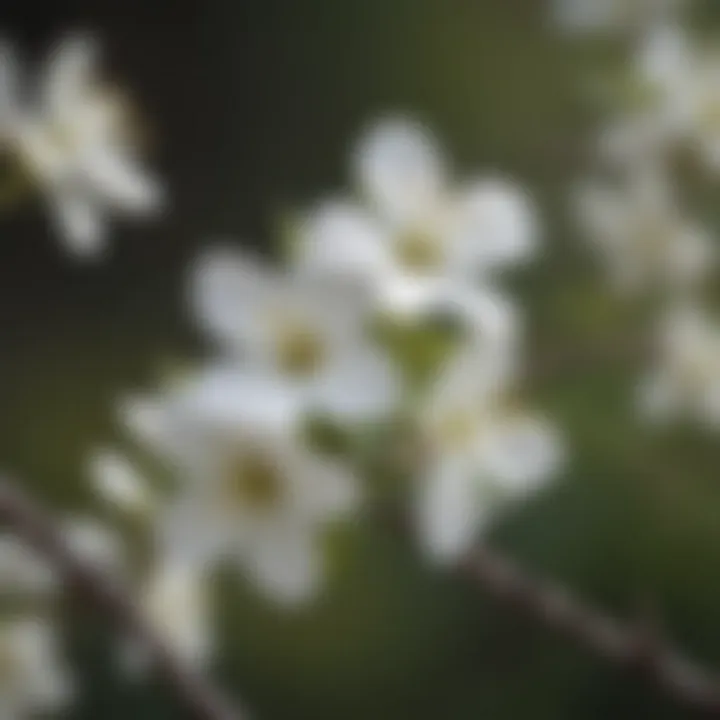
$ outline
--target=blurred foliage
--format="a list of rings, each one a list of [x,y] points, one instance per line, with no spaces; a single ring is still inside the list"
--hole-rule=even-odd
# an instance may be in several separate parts
[[[79,22],[101,29],[112,69],[134,89],[158,136],[157,162],[170,181],[174,210],[158,227],[117,229],[113,254],[104,265],[73,265],[63,257],[36,205],[2,220],[0,399],[0,453],[4,466],[56,508],[93,508],[83,469],[88,449],[119,438],[113,405],[125,392],[152,385],[166,358],[191,356],[203,350],[184,312],[183,285],[192,254],[213,238],[231,236],[273,254],[278,208],[293,208],[347,186],[347,147],[363,124],[384,111],[400,109],[417,115],[437,131],[463,175],[475,170],[501,172],[526,183],[544,211],[546,251],[537,264],[505,282],[527,311],[530,368],[545,353],[564,358],[586,348],[581,365],[533,381],[531,398],[566,430],[572,460],[562,481],[501,521],[490,540],[531,570],[565,582],[596,604],[625,616],[641,616],[650,606],[676,640],[701,659],[720,665],[720,505],[717,439],[690,430],[650,431],[630,412],[637,365],[596,349],[632,337],[645,312],[611,297],[567,222],[564,192],[583,167],[586,142],[599,110],[583,90],[584,83],[617,64],[618,43],[562,38],[551,29],[545,0],[207,0],[201,3],[68,2],[38,11],[32,2],[7,4],[7,31],[40,52],[59,30]],[[334,575],[327,593],[315,607],[288,615],[268,606],[240,582],[223,577],[220,607],[223,647],[216,675],[261,718],[453,718],[560,720],[687,717],[664,697],[498,607],[456,577],[428,569],[412,548],[367,520],[333,538]],[[181,718],[180,710],[152,683],[122,681],[116,670],[105,623],[71,602],[70,652],[82,668],[80,704],[66,715],[73,720]],[[716,187],[702,201],[717,220]],[[699,15],[704,23],[716,14],[707,2]]]

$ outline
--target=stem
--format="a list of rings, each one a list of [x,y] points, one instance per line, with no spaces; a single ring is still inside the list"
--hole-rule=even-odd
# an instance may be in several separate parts
[[[157,671],[196,720],[240,720],[244,716],[232,709],[210,684],[190,667],[179,660],[158,636],[133,603],[116,588],[114,583],[95,568],[74,555],[48,515],[24,493],[5,478],[0,478],[0,520],[37,552],[50,562],[70,588],[82,598],[114,620],[124,631],[141,640],[150,653]]]
[[[503,606],[530,617],[556,633],[564,635],[599,657],[648,678],[668,695],[690,710],[707,713],[709,717],[720,717],[720,674],[707,670],[681,655],[658,635],[641,626],[626,624],[607,616],[573,596],[560,586],[535,580],[527,576],[511,562],[482,547],[473,551],[460,564],[461,574],[476,581],[496,600]]]

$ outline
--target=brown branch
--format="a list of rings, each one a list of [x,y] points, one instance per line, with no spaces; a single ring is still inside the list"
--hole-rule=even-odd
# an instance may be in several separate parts
[[[529,617],[555,632],[567,637],[597,656],[646,678],[687,709],[705,713],[710,717],[720,717],[720,674],[707,670],[678,653],[657,634],[648,631],[647,627],[633,625],[615,620],[581,601],[559,586],[531,579],[512,563],[485,547],[474,550],[462,561],[459,568],[462,574],[480,584],[485,591],[503,606]]]
[[[179,660],[158,636],[130,599],[126,597],[97,569],[74,555],[48,515],[17,487],[3,477],[0,481],[0,521],[50,563],[67,585],[83,599],[113,620],[123,631],[140,640],[150,653],[154,665],[160,675],[196,720],[241,720],[241,715],[229,706],[211,685],[191,668]]]

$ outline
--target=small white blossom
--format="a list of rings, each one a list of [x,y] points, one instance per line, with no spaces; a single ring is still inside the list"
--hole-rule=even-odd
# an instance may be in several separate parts
[[[640,385],[640,404],[645,416],[656,421],[663,421],[679,417],[690,417],[701,421],[712,427],[720,426],[720,325],[696,307],[688,305],[673,308],[663,319],[660,327],[657,357],[652,370]]]
[[[222,346],[248,366],[275,378],[300,395],[310,408],[346,419],[372,419],[392,411],[397,400],[400,387],[399,376],[386,354],[369,337],[370,314],[367,294],[360,289],[332,278],[314,278],[274,271],[248,259],[236,251],[220,249],[209,253],[198,262],[192,289],[192,302],[201,323]]]
[[[180,480],[178,492],[161,521],[160,542],[169,557],[195,566],[226,559],[236,562],[246,576],[268,596],[280,602],[293,603],[309,598],[318,588],[323,575],[322,532],[328,523],[347,515],[357,505],[358,495],[354,479],[344,467],[311,451],[299,435],[299,408],[296,396],[278,384],[236,369],[221,368],[204,371],[169,397],[165,409],[163,440],[158,450],[174,466]]]
[[[434,307],[439,297],[447,297],[456,290],[458,299],[471,297],[467,289],[480,279],[486,281],[499,270],[526,260],[536,248],[536,220],[528,196],[512,182],[494,178],[475,179],[456,188],[450,186],[446,164],[433,138],[420,124],[402,119],[389,119],[378,123],[361,138],[353,154],[353,176],[365,204],[348,199],[326,201],[308,215],[302,227],[296,255],[298,269],[309,274],[359,278],[370,283],[383,308],[409,316]]]
[[[650,28],[640,40],[629,77],[636,96],[601,135],[600,145],[602,154],[614,162],[629,165],[645,162],[649,159],[665,156],[679,147],[687,147],[694,150],[700,159],[713,171],[720,169],[720,54],[716,47],[692,42],[679,26],[672,24],[663,24]]]
[[[5,619],[0,622],[0,717],[10,719],[31,717],[34,713],[51,711],[67,703],[73,692],[72,684],[66,673],[64,664],[59,655],[56,636],[49,623],[38,618],[18,619]]]
[[[83,257],[103,251],[108,217],[113,214],[145,215],[158,209],[161,194],[159,186],[139,161],[129,128],[127,107],[118,91],[100,86],[96,77],[97,47],[93,39],[86,36],[72,36],[59,41],[48,61],[44,77],[38,88],[20,87],[25,91],[21,99],[15,91],[17,64],[6,45],[0,53],[0,99],[3,140],[19,160],[22,170],[45,194],[55,221],[70,251]]]
[[[420,411],[419,418],[428,453],[419,479],[420,487],[417,502],[417,519],[421,541],[430,556],[440,561],[449,562],[468,549],[476,537],[509,501],[522,499],[538,489],[558,468],[563,454],[557,432],[541,417],[514,409],[505,399],[509,379],[505,367],[497,365],[497,358],[479,353],[476,347],[468,347],[450,361]]]
[[[643,171],[634,174],[618,185],[597,182],[588,184],[578,192],[578,215],[595,249],[606,266],[612,283],[620,290],[634,290],[651,285],[678,289],[691,286],[703,277],[712,266],[715,258],[712,240],[704,228],[686,220],[679,211],[667,180],[659,172]]]

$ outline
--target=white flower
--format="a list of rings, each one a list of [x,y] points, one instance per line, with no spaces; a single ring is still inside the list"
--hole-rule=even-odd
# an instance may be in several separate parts
[[[522,499],[538,489],[558,468],[562,455],[560,441],[554,429],[542,418],[511,408],[504,399],[509,379],[495,357],[479,354],[476,347],[468,347],[451,360],[420,412],[420,421],[428,452],[419,480],[420,490],[417,500],[417,520],[421,541],[429,555],[439,561],[449,562],[468,549],[477,535],[509,501]]]
[[[696,307],[683,305],[671,309],[662,321],[659,334],[658,353],[652,370],[640,385],[640,404],[646,417],[657,421],[680,417],[696,418],[712,427],[720,426],[720,326]]]
[[[347,419],[371,419],[393,410],[399,391],[399,377],[386,354],[370,340],[368,329],[370,319],[367,294],[360,289],[331,278],[314,278],[272,271],[234,251],[217,249],[199,260],[192,288],[192,302],[200,322],[230,353],[242,358],[247,365],[276,378],[296,391],[311,408]]]
[[[175,467],[180,481],[177,495],[161,519],[160,541],[164,556],[193,565],[228,559],[235,561],[250,581],[276,601],[290,603],[307,599],[316,591],[324,573],[320,536],[327,523],[346,515],[355,507],[358,497],[354,479],[343,467],[310,451],[299,436],[298,407],[296,397],[277,384],[234,369],[211,369],[188,381],[166,400],[163,440],[158,449]]]
[[[640,37],[625,82],[623,104],[618,114],[600,134],[599,147],[601,157],[622,167],[637,168],[667,157],[692,131],[694,99],[699,97],[696,92],[696,59],[688,39],[680,27],[672,23],[651,25]]]
[[[668,19],[685,4],[687,0],[553,0],[554,20],[559,26],[568,31],[578,33],[601,31],[613,31],[644,27],[650,24]]]
[[[6,50],[0,56],[0,101],[10,105],[2,114],[5,140],[18,157],[24,170],[46,195],[56,223],[71,252],[83,256],[95,254],[103,250],[108,216],[115,213],[143,215],[158,209],[161,189],[140,163],[132,143],[126,118],[127,108],[118,92],[99,86],[95,75],[97,48],[93,38],[74,36],[62,40],[52,52],[38,94],[21,104],[12,90],[15,63]]]
[[[637,49],[631,75],[638,98],[618,119],[611,123],[601,137],[601,152],[612,161],[627,164],[637,164],[652,158],[665,155],[679,146],[687,146],[695,150],[703,162],[712,170],[717,171],[720,167],[720,53],[712,46],[694,45],[681,28],[673,24],[663,24],[653,27],[644,35]]]
[[[66,673],[64,664],[59,656],[55,634],[51,626],[43,620],[33,619],[11,619],[0,622],[0,717],[9,719],[30,717],[33,713],[50,711],[66,703],[72,694],[72,684]]]
[[[635,290],[648,285],[657,285],[677,289],[692,286],[710,269],[715,259],[712,240],[701,226],[689,222],[681,216],[667,180],[659,173],[652,171],[635,172],[621,185],[589,183],[578,192],[578,215],[594,247],[606,265],[613,285],[622,290]]]
[[[525,260],[534,251],[536,243],[536,224],[533,210],[526,194],[513,183],[494,178],[476,179],[455,189],[449,186],[445,162],[434,140],[421,125],[407,120],[390,119],[378,123],[361,139],[353,154],[353,175],[366,206],[350,200],[327,201],[308,215],[302,227],[296,257],[298,269],[311,275],[324,274],[362,279],[370,282],[385,309],[411,315],[433,307],[439,295],[447,296],[453,289],[460,288],[458,296],[469,297],[465,287],[502,269]]]

